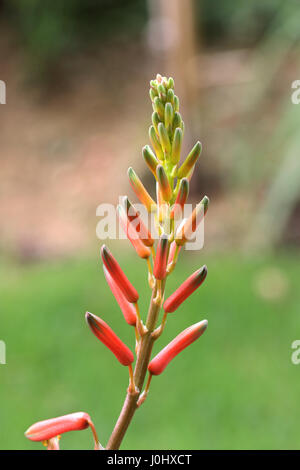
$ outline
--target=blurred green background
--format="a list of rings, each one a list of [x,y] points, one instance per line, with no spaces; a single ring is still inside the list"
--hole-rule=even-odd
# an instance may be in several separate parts
[[[126,168],[132,164],[152,191],[154,186],[141,158],[141,148],[147,141],[151,112],[147,84],[158,72],[174,77],[188,131],[185,138],[185,152],[199,137],[205,148],[193,180],[191,199],[195,203],[206,194],[212,199],[205,225],[205,248],[198,253],[182,253],[178,267],[168,280],[167,293],[171,293],[190,273],[204,263],[208,264],[208,280],[175,314],[170,314],[165,333],[156,345],[155,352],[187,326],[207,317],[210,326],[202,338],[174,360],[162,375],[153,379],[149,396],[133,420],[123,444],[122,449],[282,449],[299,448],[299,367],[291,362],[293,340],[300,339],[300,295],[298,284],[300,273],[300,174],[299,145],[300,106],[291,103],[292,81],[299,79],[300,49],[298,21],[300,10],[298,1],[219,2],[208,0],[138,0],[41,2],[37,0],[0,1],[0,79],[7,83],[7,104],[0,109],[1,154],[0,195],[0,339],[6,342],[8,364],[0,366],[0,449],[41,449],[41,445],[28,442],[22,433],[35,421],[80,410],[89,412],[105,445],[122,405],[127,384],[127,371],[90,333],[83,318],[86,309],[103,317],[129,346],[134,347],[134,332],[127,326],[104,279],[99,260],[101,241],[96,238],[96,208],[101,202],[117,203],[119,193],[133,196],[126,178]],[[127,242],[107,242],[141,295],[141,310],[145,314],[149,299],[144,262],[138,259]],[[91,436],[89,430],[62,436],[61,448],[91,448]]]

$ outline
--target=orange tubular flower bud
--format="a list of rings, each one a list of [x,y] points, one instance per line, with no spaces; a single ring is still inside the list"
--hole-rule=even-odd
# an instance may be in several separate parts
[[[139,257],[146,259],[152,254],[151,253],[150,249],[143,243],[138,234],[134,226],[130,222],[124,210],[121,206],[118,206],[118,213],[120,222],[127,237],[135,249]]]
[[[118,263],[112,255],[111,253],[104,244],[101,249],[101,254],[103,262],[108,271],[128,301],[132,303],[136,303],[138,301],[139,297],[138,293],[128,279]]]
[[[137,196],[140,200],[145,206],[147,208],[148,212],[151,212],[156,210],[156,204],[147,191],[141,181],[136,174],[132,168],[130,167],[128,170],[128,174],[131,186]]]
[[[189,218],[186,220],[185,224],[179,227],[176,233],[175,240],[178,245],[183,245],[186,241],[191,239],[197,228],[203,219],[206,213],[208,208],[209,200],[206,195],[202,200],[196,207],[193,211]]]
[[[86,429],[90,425],[91,421],[90,417],[87,413],[81,412],[76,412],[59,417],[45,420],[38,422],[34,424],[25,432],[25,436],[29,439],[33,441],[47,441],[53,438],[66,432]]]
[[[159,280],[165,279],[166,275],[167,262],[168,254],[168,236],[164,233],[160,238],[158,244],[155,259],[153,271],[154,277]]]
[[[166,313],[170,313],[175,311],[199,286],[203,283],[207,275],[207,268],[205,264],[204,266],[195,272],[185,280],[181,286],[165,301],[164,305],[164,309]]]
[[[134,222],[134,226],[140,238],[144,244],[145,245],[150,247],[154,245],[154,240],[151,235],[149,231],[146,227],[138,211],[136,211],[135,207],[132,205],[127,196],[126,195],[123,199],[124,208],[126,212],[128,218],[130,222]]]
[[[168,178],[163,166],[162,165],[158,165],[156,169],[157,178],[161,192],[163,199],[168,202],[172,197],[172,189],[169,182]]]
[[[132,353],[129,348],[125,345],[113,331],[103,320],[96,316],[86,311],[86,320],[91,330],[94,334],[104,345],[108,347],[122,365],[129,366],[134,361],[134,357]]]
[[[189,327],[182,332],[174,339],[156,356],[151,361],[148,367],[149,372],[153,375],[157,375],[161,374],[172,359],[176,356],[184,349],[192,343],[197,339],[203,334],[207,327],[207,320],[204,320]]]
[[[156,168],[158,164],[158,161],[156,157],[152,151],[150,147],[151,146],[146,145],[145,147],[144,145],[142,152],[144,159],[150,170],[156,178]]]
[[[183,178],[180,183],[177,196],[173,207],[171,211],[170,216],[172,218],[179,213],[179,215],[180,215],[183,209],[189,194],[189,182],[187,178]]]
[[[103,266],[104,274],[107,282],[113,294],[116,299],[126,321],[129,325],[136,326],[136,310],[133,304],[128,301],[123,294],[108,271],[105,266]]]

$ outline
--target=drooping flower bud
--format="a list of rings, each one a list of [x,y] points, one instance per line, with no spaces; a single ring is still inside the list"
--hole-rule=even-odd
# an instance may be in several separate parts
[[[207,268],[205,264],[204,266],[199,269],[186,279],[181,285],[164,303],[164,309],[166,313],[170,313],[175,311],[199,286],[203,283],[207,275]]]
[[[171,211],[170,216],[172,218],[176,217],[181,215],[189,193],[189,182],[187,178],[183,178],[180,182],[180,183],[176,199]]]
[[[170,141],[166,128],[162,122],[161,121],[158,125],[158,129],[160,140],[161,145],[164,153],[164,155],[169,155],[171,151],[171,145]]]
[[[207,320],[204,320],[189,327],[183,331],[174,339],[161,351],[152,359],[148,367],[150,374],[154,375],[158,375],[162,373],[171,360],[183,350],[197,339],[203,334],[207,327]]]
[[[169,182],[169,180],[167,176],[163,166],[162,165],[158,165],[156,171],[157,178],[161,194],[164,200],[168,202],[172,197],[173,192]]]
[[[151,172],[152,172],[155,177],[156,177],[156,168],[158,164],[158,161],[156,157],[152,151],[150,147],[151,146],[145,145],[147,146],[144,146],[142,151],[144,159]]]
[[[178,171],[178,178],[182,178],[188,175],[191,170],[194,166],[201,153],[201,151],[202,147],[200,142],[198,141],[192,149],[188,155],[186,159]]]
[[[82,412],[77,412],[54,418],[41,421],[36,423],[29,427],[25,433],[25,436],[32,441],[46,441],[57,436],[62,434],[66,432],[86,429],[90,424],[91,420],[90,416],[86,413]]]
[[[135,326],[137,318],[136,315],[136,310],[133,304],[128,301],[110,274],[105,266],[103,266],[104,274],[107,282],[122,312],[126,322],[130,325]]]
[[[164,159],[164,153],[160,143],[156,134],[154,126],[150,126],[149,131],[149,136],[151,144],[159,160],[163,161]]]
[[[119,204],[117,208],[118,211],[119,219],[123,228],[124,232],[136,251],[139,257],[144,259],[148,258],[151,254],[150,250],[142,241],[134,226],[129,220],[125,211]]]
[[[103,262],[112,277],[128,301],[132,303],[136,303],[139,297],[138,293],[128,279],[118,263],[111,253],[104,244],[101,249],[101,254]]]
[[[183,135],[182,130],[179,126],[175,130],[173,142],[172,147],[171,157],[171,161],[173,165],[177,165],[180,159],[181,148]]]
[[[91,330],[98,339],[107,347],[108,347],[122,365],[129,366],[134,360],[133,354],[130,350],[120,339],[108,325],[101,319],[95,315],[91,314],[90,312],[86,312],[86,320]]]
[[[159,280],[161,280],[165,278],[166,274],[167,263],[168,253],[169,244],[168,243],[168,236],[164,233],[160,238],[158,244],[155,259],[153,271],[154,277]]]
[[[198,205],[195,208],[190,216],[182,226],[181,224],[177,231],[175,236],[175,240],[178,245],[183,245],[187,241],[191,239],[195,232],[197,228],[203,219],[206,213],[208,208],[209,200],[206,195]]]
[[[148,212],[151,212],[156,210],[156,204],[147,191],[139,178],[132,168],[130,167],[128,170],[128,174],[131,186],[137,196],[140,200],[145,206],[147,208]]]
[[[139,236],[139,237],[145,245],[150,247],[154,245],[154,240],[152,237],[150,232],[145,225],[140,215],[140,214],[131,203],[126,195],[123,199],[124,209],[130,222],[132,222]]]

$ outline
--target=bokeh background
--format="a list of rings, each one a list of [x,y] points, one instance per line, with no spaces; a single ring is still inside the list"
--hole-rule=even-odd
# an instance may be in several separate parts
[[[29,442],[22,434],[32,422],[79,410],[90,412],[102,441],[105,445],[121,408],[127,384],[127,372],[90,333],[83,319],[86,309],[104,318],[133,349],[133,334],[122,317],[103,276],[99,260],[100,241],[96,236],[96,207],[103,202],[117,203],[119,193],[133,197],[126,175],[127,166],[133,165],[151,191],[154,185],[143,162],[140,149],[148,142],[151,106],[148,94],[148,81],[158,73],[174,77],[186,126],[185,151],[199,138],[203,144],[203,152],[192,182],[191,200],[196,202],[206,194],[212,199],[205,225],[205,247],[200,253],[186,252],[168,283],[169,293],[199,265],[208,264],[208,281],[169,319],[165,334],[156,345],[155,352],[187,326],[206,317],[210,323],[206,334],[172,363],[160,377],[152,379],[151,394],[132,422],[122,449],[277,449],[300,448],[299,420],[300,367],[291,362],[293,340],[300,339],[300,158],[300,105],[291,104],[292,82],[300,78],[299,1],[257,0],[246,2],[207,0],[66,0],[62,2],[30,0],[0,1],[0,79],[7,83],[7,104],[0,107],[1,156],[0,189],[0,337],[7,345],[7,365],[0,365],[0,448],[5,449],[39,449],[40,445]],[[142,312],[146,312],[148,296],[144,263],[136,257],[128,241],[108,242],[141,296]],[[92,445],[89,430],[62,436],[61,448],[88,448]]]

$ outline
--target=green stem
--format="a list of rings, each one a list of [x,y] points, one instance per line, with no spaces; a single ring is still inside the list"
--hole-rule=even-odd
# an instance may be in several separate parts
[[[161,305],[154,302],[157,293],[154,287],[152,294],[146,322],[146,331],[141,339],[136,363],[134,371],[134,380],[137,390],[133,392],[128,389],[126,397],[120,414],[109,440],[106,449],[109,450],[118,450],[130,423],[138,406],[137,405],[138,400],[141,393],[150,359],[153,346],[155,339],[152,335],[156,325]],[[163,280],[161,288],[163,297],[165,285],[165,280]]]

